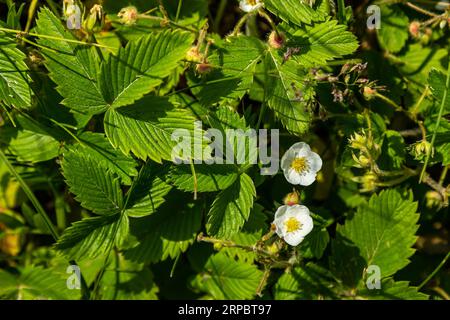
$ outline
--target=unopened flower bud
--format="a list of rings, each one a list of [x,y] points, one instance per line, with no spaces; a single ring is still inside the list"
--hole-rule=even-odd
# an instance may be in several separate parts
[[[221,243],[217,242],[215,244],[214,242],[213,248],[218,251],[222,249],[223,247],[223,245]]]
[[[409,28],[409,32],[413,38],[418,38],[420,33],[420,22],[416,21],[414,21],[410,23]]]
[[[278,245],[275,241],[273,244],[266,246],[266,250],[270,253],[274,255],[278,253],[280,249],[278,246]]]
[[[376,90],[368,86],[364,86],[363,93],[364,96],[366,100],[371,100],[374,96],[376,94]]]
[[[200,74],[206,74],[212,71],[212,65],[206,62],[203,62],[196,65],[196,71]]]
[[[187,52],[186,56],[186,60],[190,62],[201,62],[203,59],[203,55],[201,54],[196,46],[194,46]]]
[[[358,157],[354,154],[352,154],[352,157],[357,164],[361,167],[364,168],[369,167],[370,163],[370,159],[363,155],[362,154]]]
[[[272,31],[269,36],[268,41],[269,46],[275,49],[279,49],[283,48],[284,45],[286,40],[284,33],[276,32],[277,31]]]
[[[413,155],[414,155],[416,159],[420,159],[427,155],[429,152],[433,153],[432,147],[430,142],[426,141],[427,140],[422,140],[414,145],[413,148]]]
[[[295,205],[300,203],[300,199],[299,194],[298,192],[294,190],[294,191],[286,195],[286,196],[283,201],[284,201],[284,204],[290,206]]]
[[[376,174],[372,172],[367,172],[362,178],[362,179],[363,192],[370,192],[375,190],[377,186],[378,178]]]
[[[426,192],[425,196],[426,200],[426,206],[430,209],[436,208],[441,206],[443,201],[441,194],[440,194],[436,191],[432,190],[434,191],[430,191]]]
[[[360,134],[359,134],[355,132],[349,139],[350,147],[354,149],[362,149],[367,147],[367,136],[366,138],[365,133],[364,131]]]
[[[96,28],[102,28],[102,27],[104,23],[104,13],[103,8],[100,4],[95,4],[90,10],[88,17],[84,20],[83,25],[84,29],[88,31],[93,31],[95,27]]]
[[[447,20],[442,20],[439,24],[440,29],[443,29],[447,26],[448,22]]]
[[[118,14],[118,16],[120,19],[121,23],[125,24],[126,25],[131,25],[135,24],[138,19],[138,12],[136,7],[132,6],[127,6],[129,7],[122,8]]]

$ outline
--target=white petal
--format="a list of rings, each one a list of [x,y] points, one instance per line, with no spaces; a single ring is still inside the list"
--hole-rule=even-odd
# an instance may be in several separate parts
[[[312,184],[315,181],[316,177],[316,173],[311,171],[310,171],[300,175],[297,185],[298,184],[299,184],[303,186],[308,186]]]
[[[288,214],[295,217],[303,214],[309,215],[310,213],[309,209],[305,206],[304,205],[300,205],[296,204],[298,205],[289,206],[289,210],[288,208],[287,213]]]
[[[290,207],[287,205],[283,205],[279,207],[275,213],[274,217],[276,218],[274,219],[278,219],[282,217],[287,211]]]
[[[313,220],[309,214],[302,214],[297,217],[297,218],[301,223],[302,225],[301,230],[298,231],[298,233],[300,233],[302,237],[304,237],[310,233],[313,229],[314,226],[313,221]]]
[[[294,232],[292,233],[288,233],[284,238],[285,242],[292,246],[296,246],[301,243],[304,239],[299,232]]]
[[[311,151],[307,157],[308,163],[311,171],[317,172],[317,171],[321,170],[322,166],[322,160],[320,156],[316,153]]]
[[[276,229],[275,231],[278,236],[282,238],[284,237],[285,233],[285,228],[284,224],[285,220],[284,218],[278,218],[274,220],[273,223],[276,227]]]
[[[295,158],[295,151],[290,149],[287,151],[286,151],[281,160],[281,167],[283,171],[286,171],[290,169],[292,163]]]
[[[303,142],[298,142],[291,146],[290,150],[293,150],[295,153],[296,157],[304,157],[308,155],[311,150],[309,145]]]
[[[302,174],[301,176],[298,172],[291,168],[287,172],[284,172],[285,177],[288,182],[294,185],[298,185],[301,184]]]
[[[253,5],[249,4],[247,0],[241,0],[240,3],[240,9],[244,11],[245,12],[250,12],[259,9],[262,5],[263,4],[258,1],[257,1],[256,5]]]

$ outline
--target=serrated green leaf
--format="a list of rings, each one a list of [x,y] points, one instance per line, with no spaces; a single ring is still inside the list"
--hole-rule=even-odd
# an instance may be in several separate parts
[[[311,26],[305,26],[300,29],[288,30],[288,37],[287,46],[299,48],[299,52],[292,57],[300,64],[307,67],[326,65],[327,60],[328,61],[353,53],[358,47],[358,42],[356,37],[350,32],[346,31],[347,26],[338,24],[337,20],[330,20],[325,22],[315,24]]]
[[[137,176],[138,173],[136,169],[137,164],[134,159],[113,148],[103,133],[93,133],[87,131],[78,136],[78,138],[81,142],[66,147],[75,153],[79,153],[89,157],[107,169],[112,173],[117,175],[125,185],[131,185],[131,177]]]
[[[114,244],[120,247],[127,237],[129,229],[129,224],[127,216],[119,214],[99,216],[84,219],[74,223],[68,228],[64,232],[54,247],[65,254],[68,258],[77,260],[92,259],[105,254],[111,249]]]
[[[38,40],[39,45],[52,49],[42,51],[45,57],[47,67],[50,72],[49,76],[57,85],[57,90],[64,98],[62,104],[81,113],[88,114],[96,114],[105,111],[108,105],[102,95],[98,81],[99,65],[99,58],[94,47],[54,39],[40,38]],[[61,39],[78,40],[68,31],[65,28],[59,19],[48,9],[44,7],[38,14],[36,33]]]
[[[238,177],[238,169],[235,165],[219,164],[214,164],[210,165],[205,164],[195,165],[195,172],[197,180],[197,192],[211,192],[223,190],[229,187]],[[170,180],[179,190],[193,192],[194,190],[194,177],[190,165],[175,165],[170,171],[169,176]]]
[[[332,275],[325,269],[311,262],[303,267],[297,267],[288,272],[284,273],[278,280],[274,287],[274,298],[277,300],[306,300],[317,299],[319,295],[328,297],[329,298],[335,298],[335,295],[331,289],[334,285]]]
[[[16,156],[18,161],[35,163],[49,160],[58,156],[60,151],[60,142],[53,137],[50,132],[46,131],[46,128],[38,123],[33,126],[28,126],[29,122],[24,121],[24,125],[16,128],[6,127],[0,129],[1,134],[0,141],[7,144],[8,151],[15,156]]]
[[[381,9],[382,24],[380,29],[377,29],[377,33],[380,44],[383,48],[393,53],[399,52],[404,46],[409,36],[408,31],[409,21],[408,17],[398,6],[394,5],[390,6],[384,5],[380,7]]]
[[[263,58],[267,48],[258,38],[243,36],[228,37],[224,45],[208,58],[208,62],[216,69],[214,71],[202,78],[190,77],[191,82],[196,85],[192,90],[199,100],[202,105],[207,106],[217,103],[225,99],[240,99],[251,87],[256,66]]]
[[[14,42],[9,44],[8,41],[5,43],[1,43],[0,48],[0,101],[18,108],[27,108],[31,106],[31,91],[30,87],[31,79],[28,73],[29,69],[24,60],[26,58],[25,54],[16,47]]]
[[[141,98],[162,83],[163,79],[170,75],[173,70],[177,68],[180,61],[184,58],[194,39],[192,34],[182,31],[172,31],[168,30],[163,32],[149,35],[141,38],[136,41],[130,41],[125,48],[121,48],[116,56],[110,55],[106,63],[102,65],[101,78],[100,84],[105,99],[112,108],[129,105]]]
[[[386,130],[383,135],[383,140],[381,148],[381,155],[378,160],[378,164],[382,170],[386,170],[401,169],[406,155],[406,146],[403,137],[396,131],[390,130]]]
[[[205,266],[205,271],[198,276],[201,278],[201,284],[203,291],[207,292],[215,299],[223,300],[224,299],[250,299],[254,297],[262,276],[262,273],[255,265],[240,263],[222,253],[219,253],[209,258]]]
[[[307,4],[301,1],[297,0],[286,0],[282,1],[276,0],[265,0],[264,3],[265,7],[274,14],[281,18],[283,20],[289,23],[293,23],[301,27],[304,23],[309,24],[313,21],[319,21],[323,20],[327,16],[321,11],[317,11]]]
[[[270,73],[274,78],[270,80],[267,90],[268,100],[268,105],[274,112],[276,117],[279,118],[288,131],[294,134],[300,135],[307,131],[309,127],[311,119],[311,115],[306,102],[313,93],[311,89],[304,82],[305,71],[300,68],[297,64],[292,61],[283,64],[281,59],[274,51],[269,51],[266,63]],[[303,96],[300,100],[297,93],[301,93]]]
[[[177,145],[177,141],[172,140],[171,136],[174,131],[178,129],[184,130],[180,136],[194,140],[194,130],[199,130],[202,135],[201,128],[196,128],[195,118],[188,110],[184,109],[175,108],[167,99],[153,96],[149,96],[130,106],[107,110],[105,117],[105,132],[113,146],[120,149],[123,153],[127,154],[131,151],[138,157],[144,160],[148,158],[160,163],[164,160],[172,160],[172,150]]]
[[[433,95],[437,102],[437,106],[439,106],[443,99],[446,86],[446,75],[445,73],[433,68],[429,74],[428,82]],[[444,103],[443,115],[446,115],[450,113],[450,94],[447,94],[446,100]],[[436,114],[439,112],[438,108],[436,108]]]
[[[152,272],[147,268],[142,265],[125,260],[122,255],[118,254],[111,259],[105,270],[100,283],[100,292],[102,300],[156,300],[157,298],[158,288],[154,281]]]
[[[255,203],[248,220],[244,225],[239,233],[237,233],[230,238],[231,241],[239,245],[250,246],[250,247],[256,244],[268,230],[268,226],[266,222],[267,217],[263,212],[264,208],[260,204]],[[235,257],[240,261],[251,263],[256,259],[256,254],[252,252],[238,248],[229,247],[220,249],[229,256],[234,258]]]
[[[134,247],[125,252],[125,256],[127,259],[138,262],[156,262],[164,260],[168,258],[174,258],[181,253],[186,251],[190,245],[194,242],[196,235],[200,228],[201,224],[202,215],[200,206],[186,205],[184,203],[173,202],[175,203],[165,203],[158,211],[147,217],[136,219],[131,219],[131,231],[138,239],[138,244]]]
[[[62,165],[63,174],[69,187],[71,192],[75,195],[75,199],[80,202],[82,206],[98,214],[105,215],[112,215],[121,212],[123,205],[123,197],[119,182],[116,176],[103,165],[89,155],[73,151],[68,151],[64,153]]]
[[[221,238],[229,238],[238,232],[249,218],[250,211],[253,206],[253,201],[256,196],[256,191],[252,180],[247,174],[243,173],[230,187],[220,192],[214,201],[208,214],[208,221],[206,227],[209,234]]]
[[[70,290],[67,286],[66,279],[50,269],[44,269],[43,267],[33,266],[29,266],[20,270],[20,274],[14,275],[0,269],[0,282],[2,285],[0,288],[0,297],[17,300],[49,300],[56,300],[77,299],[80,295],[80,291],[76,290]]]
[[[399,281],[395,282],[392,278],[387,278],[389,279],[384,279],[381,283],[381,289],[374,289],[370,290],[366,289],[358,294],[361,295],[369,299],[374,300],[428,300],[428,295],[418,292],[417,287],[413,287],[409,286],[409,282],[405,281]]]
[[[419,216],[416,212],[417,208],[417,203],[405,198],[396,190],[383,191],[378,195],[372,196],[367,205],[361,206],[355,214],[353,218],[347,220],[344,226],[339,226],[337,230],[339,234],[353,242],[360,251],[360,255],[364,258],[367,266],[372,265],[376,265],[380,268],[382,278],[390,276],[407,265],[409,262],[408,258],[414,253],[414,249],[410,247],[415,243],[416,239],[415,233],[418,228],[417,223]],[[362,270],[353,270],[354,273],[362,273]]]
[[[163,181],[161,175],[167,171],[164,167],[157,166],[153,163],[146,163],[142,169],[134,185],[128,200],[125,212],[129,217],[141,217],[149,215],[155,212],[158,207],[165,202],[165,197],[173,187]]]

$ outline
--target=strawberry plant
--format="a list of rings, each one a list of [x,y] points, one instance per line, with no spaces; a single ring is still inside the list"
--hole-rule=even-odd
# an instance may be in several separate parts
[[[449,48],[450,3],[412,0],[339,1],[325,0],[168,0],[22,1],[4,0],[0,2],[0,298],[5,299],[331,299],[450,299],[450,276],[447,262],[450,255],[449,179],[450,155],[450,93]]]

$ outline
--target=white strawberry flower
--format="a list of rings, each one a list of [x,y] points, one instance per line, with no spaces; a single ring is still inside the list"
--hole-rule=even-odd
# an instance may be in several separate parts
[[[240,3],[240,9],[245,12],[251,12],[256,10],[262,7],[263,5],[263,4],[262,0],[241,0]]]
[[[288,182],[294,185],[310,186],[315,181],[317,173],[322,168],[322,160],[319,155],[311,150],[309,145],[303,142],[300,142],[293,145],[283,156],[281,160],[281,167]]]
[[[275,226],[277,235],[287,243],[292,246],[296,246],[301,243],[304,239],[313,229],[313,220],[310,215],[309,209],[303,205],[295,205],[291,206],[287,205],[283,205],[277,209],[273,223]]]

